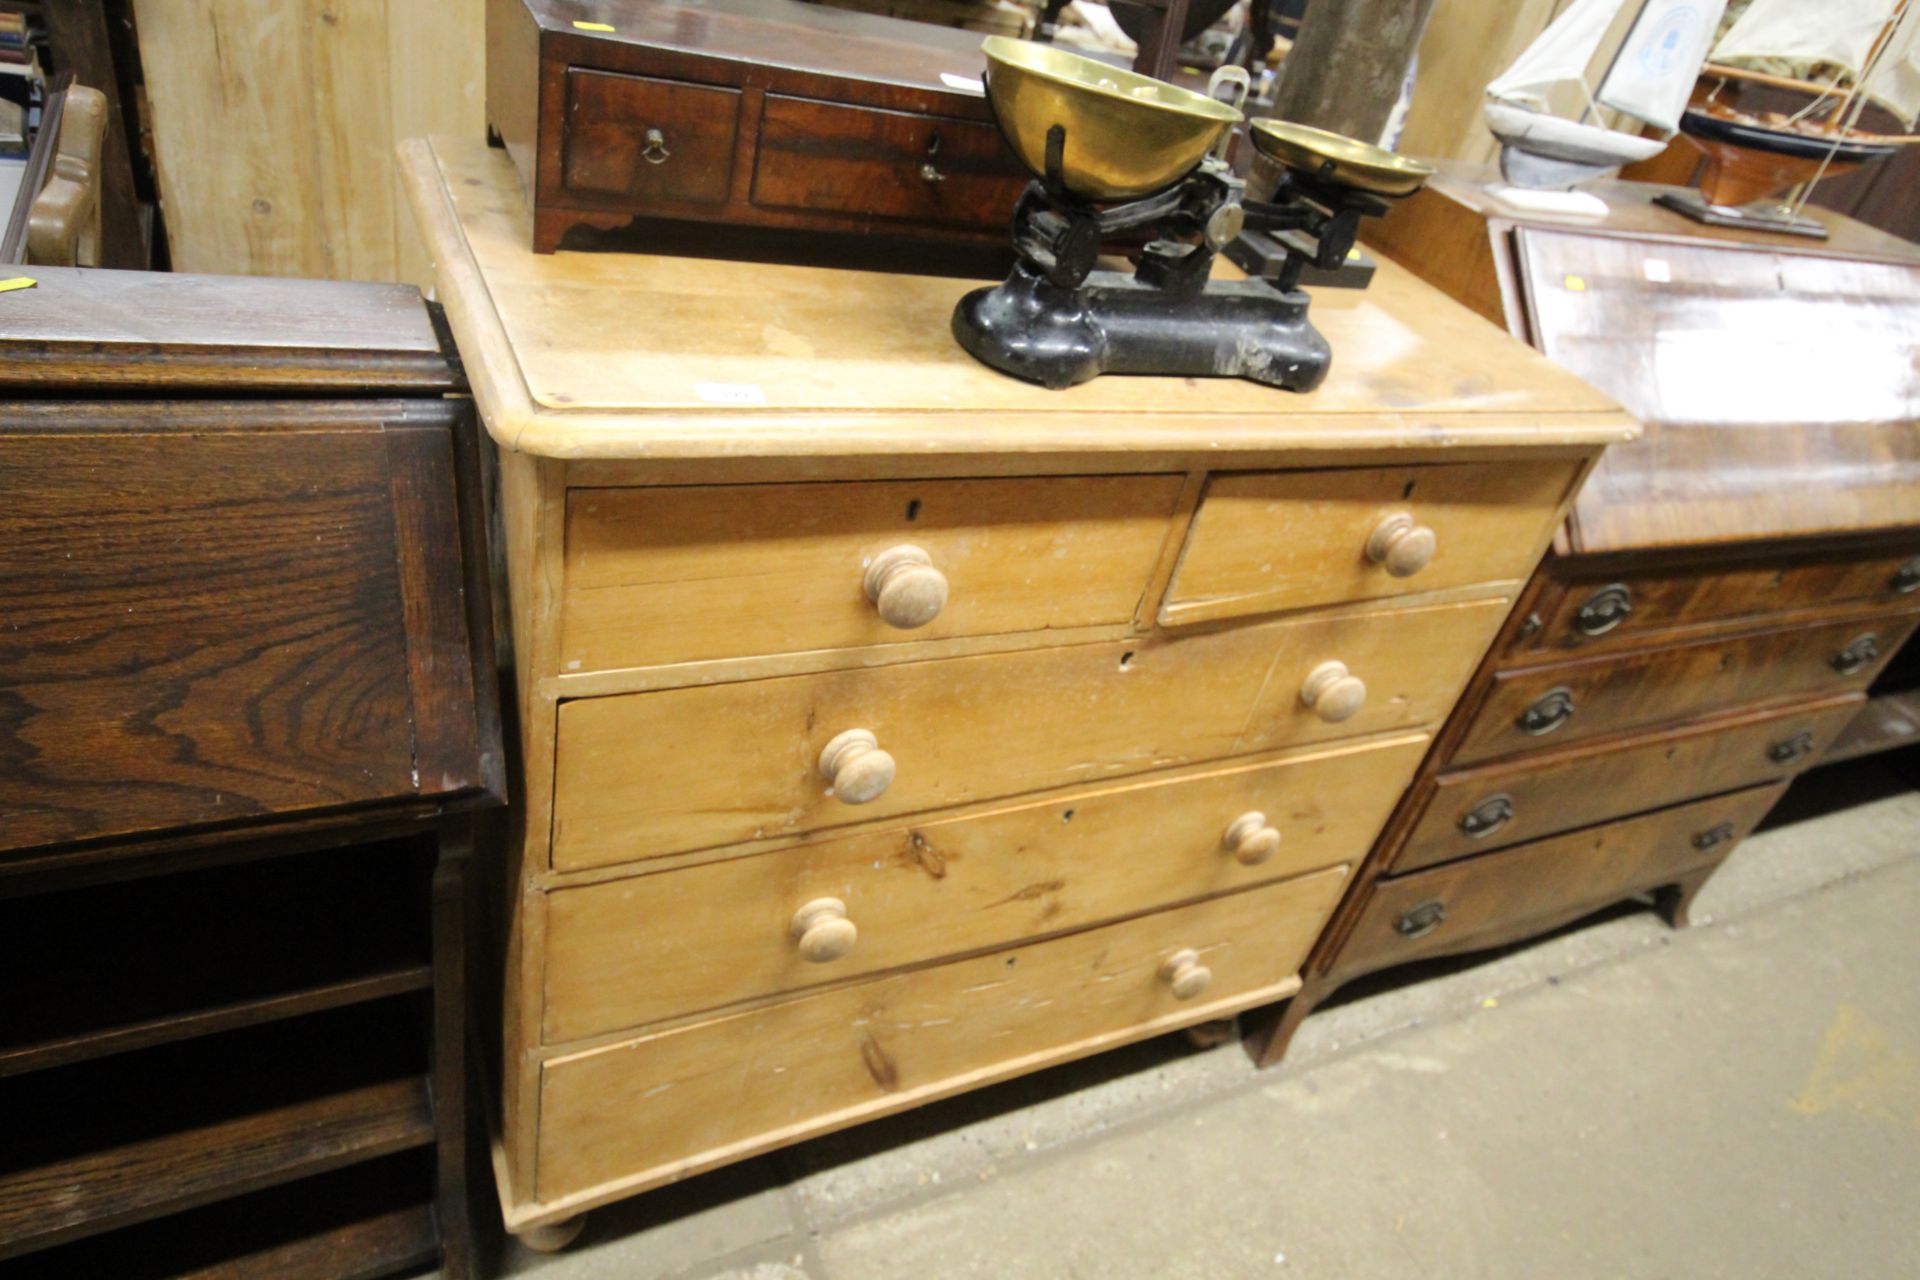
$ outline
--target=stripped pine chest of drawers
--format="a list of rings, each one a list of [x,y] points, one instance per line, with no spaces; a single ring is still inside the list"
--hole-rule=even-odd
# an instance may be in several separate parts
[[[1337,351],[1333,377],[1310,397],[1235,382],[1105,378],[1061,394],[1013,382],[974,363],[949,338],[946,317],[966,281],[634,255],[529,252],[526,207],[504,154],[437,138],[404,149],[404,177],[498,462],[495,513],[511,607],[519,750],[515,833],[492,872],[499,1013],[493,1051],[497,1173],[509,1228],[535,1243],[562,1244],[587,1209],[753,1154],[1071,1058],[1287,997],[1303,960],[1515,601],[1598,451],[1638,430],[1612,402],[1391,266],[1363,293],[1322,295],[1314,313]]]

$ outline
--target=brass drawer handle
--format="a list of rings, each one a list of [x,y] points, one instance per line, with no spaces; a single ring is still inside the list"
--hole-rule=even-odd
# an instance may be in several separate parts
[[[1419,904],[1401,915],[1395,922],[1395,930],[1402,938],[1410,940],[1421,938],[1435,931],[1446,919],[1446,908],[1443,902],[1434,900]]]
[[[1160,967],[1159,977],[1168,984],[1175,999],[1185,1001],[1200,995],[1210,983],[1212,975],[1210,969],[1199,963],[1199,953],[1192,949],[1182,949],[1167,958]]]
[[[933,162],[929,161],[923,163],[920,167],[919,173],[921,178],[928,183],[938,183],[946,181],[946,176],[938,170]]]
[[[1301,701],[1327,723],[1337,723],[1349,719],[1360,711],[1365,704],[1367,688],[1364,682],[1352,674],[1343,662],[1329,661],[1317,665],[1308,675],[1301,689]]]
[[[1767,755],[1770,761],[1777,764],[1787,764],[1809,754],[1813,747],[1813,736],[1811,731],[1803,730],[1770,745],[1767,749]]]
[[[1416,523],[1409,512],[1397,512],[1386,517],[1372,532],[1366,544],[1366,554],[1372,562],[1383,565],[1391,576],[1398,578],[1408,577],[1418,573],[1430,564],[1437,550],[1437,536],[1431,528]]]
[[[1734,825],[1729,821],[1723,821],[1713,827],[1695,834],[1692,838],[1692,847],[1702,851],[1712,849],[1733,839],[1734,835]]]
[[[658,165],[664,163],[670,158],[671,152],[667,149],[662,131],[656,128],[651,128],[646,131],[644,148],[641,155],[649,164]]]
[[[824,963],[842,958],[850,952],[857,941],[858,931],[853,922],[847,918],[845,903],[838,899],[829,897],[812,900],[802,906],[791,920],[790,932],[802,957],[812,963]]]
[[[1916,556],[1900,566],[1893,575],[1890,585],[1894,594],[1910,594],[1920,589],[1920,556]]]
[[[1255,866],[1268,861],[1278,850],[1282,842],[1281,832],[1269,825],[1263,812],[1253,811],[1241,815],[1230,824],[1223,836],[1223,845],[1242,865]]]
[[[864,593],[887,624],[898,629],[913,629],[926,625],[940,614],[948,600],[949,581],[932,563],[929,554],[918,546],[900,545],[882,552],[869,563],[863,578]]]
[[[1522,713],[1516,722],[1521,730],[1531,736],[1541,736],[1559,729],[1574,713],[1575,707],[1571,690],[1563,686],[1549,690]]]
[[[1513,819],[1515,811],[1511,796],[1501,793],[1486,798],[1476,805],[1458,821],[1459,830],[1470,839],[1481,839],[1493,834]]]
[[[1864,634],[1854,639],[1834,656],[1830,661],[1832,669],[1843,676],[1855,674],[1877,660],[1880,655],[1876,637],[1871,634]]]
[[[1586,636],[1595,637],[1605,634],[1621,625],[1632,614],[1633,606],[1630,588],[1621,582],[1602,586],[1586,599],[1577,610],[1573,621],[1576,629]]]
[[[878,747],[876,736],[870,730],[857,728],[844,731],[833,738],[822,751],[818,761],[819,774],[829,783],[836,798],[850,805],[864,804],[876,799],[886,791],[895,777],[896,763],[892,755]]]

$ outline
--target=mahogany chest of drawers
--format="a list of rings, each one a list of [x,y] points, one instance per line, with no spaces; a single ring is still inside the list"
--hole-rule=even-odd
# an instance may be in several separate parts
[[[1248,1019],[1249,1047],[1263,1064],[1278,1060],[1300,1021],[1336,987],[1360,974],[1443,952],[1468,952],[1539,934],[1624,898],[1653,891],[1677,925],[1700,887],[1800,771],[1820,763],[1861,714],[1867,690],[1920,623],[1920,390],[1912,360],[1920,344],[1920,251],[1835,216],[1835,242],[1811,254],[1752,233],[1707,233],[1650,205],[1650,188],[1600,183],[1611,210],[1604,223],[1576,228],[1508,220],[1478,181],[1454,171],[1381,222],[1379,246],[1620,400],[1648,427],[1641,441],[1608,451],[1584,486],[1563,530],[1316,950],[1300,997]]]
[[[560,246],[572,228],[644,228],[647,249],[718,243],[734,252],[781,243],[810,255],[837,241],[855,258],[869,257],[877,237],[920,242],[936,241],[982,249],[1004,247],[1011,213],[1027,177],[997,132],[979,84],[985,63],[978,34],[791,0],[714,0],[701,4],[649,0],[488,0],[488,118],[514,161],[533,211],[533,247],[544,254]]]
[[[1304,398],[1240,382],[1108,379],[1056,394],[991,373],[952,344],[946,318],[965,281],[611,254],[541,259],[520,239],[513,169],[500,153],[438,141],[406,149],[404,175],[500,466],[499,507],[512,605],[524,806],[494,894],[501,967],[496,1165],[509,1228],[536,1242],[563,1243],[584,1210],[736,1159],[1046,1065],[1285,997],[1312,943],[1538,559],[1599,447],[1635,431],[1611,402],[1390,267],[1368,292],[1320,298],[1315,315],[1338,355],[1329,384]],[[566,281],[591,264],[589,304]]]

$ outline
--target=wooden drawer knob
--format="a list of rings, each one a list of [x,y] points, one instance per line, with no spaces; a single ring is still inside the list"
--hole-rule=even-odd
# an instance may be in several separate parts
[[[1366,547],[1367,558],[1384,566],[1392,577],[1408,577],[1418,573],[1430,564],[1437,550],[1437,536],[1430,527],[1417,524],[1409,512],[1396,512],[1382,520],[1369,537]]]
[[[1183,949],[1166,958],[1160,969],[1160,976],[1169,986],[1174,997],[1179,1000],[1189,1000],[1203,993],[1211,981],[1211,971],[1199,962],[1199,953],[1192,949]]]
[[[821,752],[818,763],[819,773],[830,783],[835,797],[847,804],[864,804],[876,799],[886,791],[895,777],[897,763],[889,753],[879,748],[874,733],[865,729],[851,729],[836,735]]]
[[[1364,706],[1367,690],[1363,681],[1351,673],[1343,662],[1329,661],[1318,665],[1308,674],[1301,691],[1302,702],[1315,711],[1323,721],[1330,723],[1342,722],[1357,714]]]
[[[803,958],[812,963],[824,963],[842,958],[849,953],[857,941],[858,933],[856,926],[847,918],[845,905],[841,900],[829,897],[812,900],[802,906],[792,919],[790,931]]]
[[[882,552],[869,563],[864,576],[864,591],[884,622],[897,629],[914,629],[925,625],[938,616],[947,602],[949,589],[947,579],[932,563],[929,554],[918,546],[900,545]]]
[[[1266,862],[1277,852],[1281,844],[1281,832],[1268,824],[1264,812],[1254,811],[1242,815],[1235,819],[1226,830],[1223,840],[1224,847],[1242,864],[1252,866]]]

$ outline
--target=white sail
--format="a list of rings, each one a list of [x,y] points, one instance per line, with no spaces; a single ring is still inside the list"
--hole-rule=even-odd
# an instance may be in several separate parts
[[[1755,0],[1712,49],[1711,60],[1736,65],[1749,61],[1775,59],[1832,63],[1857,77],[1880,34],[1897,9],[1897,0]]]
[[[1586,70],[1625,0],[1576,0],[1534,40],[1507,71],[1487,85],[1487,93],[1495,99],[1522,103],[1544,110],[1546,106],[1545,89],[1566,82],[1584,83]]]
[[[1726,0],[1650,0],[1640,11],[1594,98],[1600,105],[1623,113],[1670,134],[1676,129],[1727,4]]]
[[[1912,131],[1920,117],[1920,0],[1912,0],[1879,60],[1863,86],[1863,92],[1898,117],[1908,131]]]

